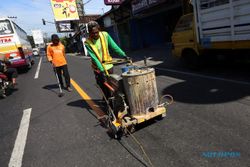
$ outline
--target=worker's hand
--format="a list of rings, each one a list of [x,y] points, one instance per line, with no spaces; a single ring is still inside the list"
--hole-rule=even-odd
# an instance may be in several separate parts
[[[131,57],[126,56],[125,59],[127,62],[131,62],[132,58],[131,60]]]
[[[131,57],[126,56],[125,58],[127,61],[131,60]]]

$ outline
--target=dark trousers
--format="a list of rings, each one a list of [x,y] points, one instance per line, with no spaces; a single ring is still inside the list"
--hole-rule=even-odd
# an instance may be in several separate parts
[[[70,87],[70,76],[69,74],[67,65],[62,65],[64,66],[56,67],[55,68],[56,72],[58,76],[59,81],[61,86],[63,87],[64,83],[63,85],[62,74],[62,72],[65,80],[66,86],[66,87]]]
[[[7,68],[7,71],[5,73],[8,78],[9,81],[12,81],[12,78],[17,78],[18,76],[17,70],[14,68]]]
[[[111,91],[104,85],[104,81],[101,73],[96,71],[94,71],[96,82],[102,90],[107,99],[110,97],[111,97]],[[109,75],[110,74],[113,74],[113,68],[112,68],[108,70]]]

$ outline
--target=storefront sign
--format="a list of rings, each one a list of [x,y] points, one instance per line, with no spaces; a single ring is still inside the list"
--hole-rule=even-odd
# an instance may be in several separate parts
[[[73,32],[74,30],[75,29],[71,29],[71,23],[69,22],[57,22],[57,28],[58,32]]]
[[[159,4],[165,2],[167,0],[148,0],[148,4],[151,5]]]
[[[119,5],[125,0],[104,0],[105,5]]]
[[[133,0],[132,3],[132,11],[133,13],[137,13],[148,7],[148,1],[146,0]]]
[[[132,6],[132,10],[133,14],[134,14],[138,13],[142,11],[158,4],[160,4],[167,1],[168,0],[132,0],[131,4]]]

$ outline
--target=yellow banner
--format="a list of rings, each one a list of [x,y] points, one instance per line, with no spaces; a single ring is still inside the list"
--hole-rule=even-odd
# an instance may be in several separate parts
[[[79,18],[76,5],[76,1],[74,0],[50,0],[54,15],[56,21],[60,21],[73,20],[79,20]]]

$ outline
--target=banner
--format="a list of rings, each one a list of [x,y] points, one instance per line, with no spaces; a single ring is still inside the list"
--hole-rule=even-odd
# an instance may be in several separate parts
[[[73,20],[79,20],[79,18],[76,5],[76,1],[74,0],[50,0],[54,15],[56,21],[60,21]]]
[[[104,0],[105,5],[121,5],[124,0]]]
[[[71,23],[69,22],[56,22],[57,31],[62,33],[65,32],[74,32],[74,29],[71,28]]]

